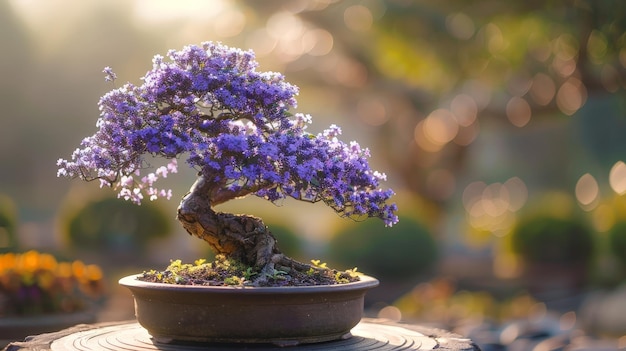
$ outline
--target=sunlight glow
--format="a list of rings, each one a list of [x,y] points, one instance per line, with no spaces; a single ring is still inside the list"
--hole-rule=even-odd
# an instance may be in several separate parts
[[[587,92],[585,86],[578,78],[571,77],[562,84],[558,91],[556,99],[558,108],[564,113],[571,116],[579,109],[583,106],[587,98]]]
[[[577,39],[570,34],[566,33],[561,35],[553,41],[553,53],[557,56],[562,60],[567,60],[575,58],[578,54],[579,45]]]
[[[526,101],[526,100],[520,97],[512,97],[509,101],[506,106],[506,113],[507,117],[511,123],[517,127],[524,127],[530,121],[531,117],[531,109],[530,105]]]
[[[493,23],[488,23],[484,29],[487,43],[487,48],[490,53],[494,56],[506,49],[508,45],[499,26]]]
[[[547,75],[543,73],[537,73],[534,77],[530,90],[530,94],[534,101],[538,104],[543,106],[547,105],[551,102],[555,95],[556,91],[556,86],[552,78]]]
[[[450,110],[454,115],[459,125],[466,127],[472,125],[475,121],[477,117],[478,111],[478,107],[476,101],[470,95],[464,94],[459,94],[454,97],[450,104]]]
[[[465,40],[470,39],[474,35],[475,31],[475,25],[473,20],[467,15],[463,13],[455,13],[446,17],[446,28],[450,34],[458,39]]]
[[[622,161],[617,161],[613,166],[610,171],[609,178],[609,183],[613,191],[620,195],[626,194],[626,164]]]
[[[443,109],[438,109],[430,113],[424,121],[424,135],[433,143],[439,145],[445,145],[454,139],[458,132],[459,126],[453,114],[449,110]]]
[[[226,7],[232,6],[229,1],[223,0],[203,1],[205,0],[186,0],[184,4],[167,0],[138,0],[131,2],[133,5],[133,13],[136,18],[143,22],[156,24],[180,19],[193,20],[198,20],[207,21],[215,17],[219,14],[221,15]]]
[[[552,66],[559,75],[563,77],[568,77],[572,75],[576,70],[577,64],[576,60],[572,58],[564,59],[558,56],[553,59]]]
[[[274,13],[267,21],[266,29],[254,32],[247,40],[251,47],[260,47],[262,53],[273,52],[279,60],[286,63],[294,61],[306,54],[317,57],[329,54],[333,48],[334,44],[334,38],[332,34],[326,30],[319,28],[309,28],[296,14],[286,11]],[[260,40],[259,44],[255,40]]]
[[[287,41],[295,40],[300,38],[304,30],[304,25],[298,17],[291,13],[285,11],[283,12],[278,12],[274,14],[267,20],[266,27],[269,34],[274,38]]]
[[[45,59],[45,54],[61,51],[65,41],[72,37],[76,23],[93,11],[95,5],[89,2],[75,2],[68,0],[60,0],[55,2],[28,0],[24,1],[16,0],[9,0],[9,3],[15,13],[32,33],[33,46],[41,51],[37,57]],[[64,21],[55,20],[62,14]]]
[[[450,103],[450,109],[440,108],[433,111],[425,118],[419,122],[415,128],[414,137],[417,144],[426,151],[431,152],[436,152],[452,141],[456,144],[462,146],[466,146],[472,143],[478,134],[479,130],[479,126],[477,121],[478,109],[476,98],[464,93],[455,96]]]
[[[601,31],[597,30],[592,30],[589,36],[586,47],[591,61],[596,64],[601,64],[606,56],[608,48],[608,41],[605,35]]]
[[[461,146],[467,146],[471,144],[478,136],[480,129],[479,124],[480,123],[476,122],[469,126],[460,128],[458,133],[454,140],[454,143]]]
[[[231,10],[229,11],[225,11],[216,18],[214,22],[214,29],[216,34],[221,37],[233,37],[241,33],[245,27],[246,23],[246,19],[245,15],[241,12],[236,10]]]
[[[462,201],[466,211],[470,225],[476,229],[489,231],[498,236],[505,235],[514,222],[514,213],[520,210],[526,202],[528,197],[528,191],[524,182],[516,176],[503,183],[495,183],[489,184],[479,181],[471,183],[464,190],[462,196]]]
[[[426,132],[424,126],[425,124],[423,119],[416,125],[414,132],[414,139],[417,144],[421,149],[425,151],[434,153],[439,151],[443,148],[444,144],[432,142],[429,138],[426,137]]]
[[[365,123],[372,126],[379,126],[387,122],[389,119],[384,102],[380,99],[372,96],[365,96],[358,101],[357,106],[357,112],[361,120]]]
[[[268,33],[266,29],[259,29],[249,34],[246,40],[246,46],[253,50],[257,57],[263,57],[270,54],[275,48],[277,44],[277,40]]]
[[[373,23],[373,16],[369,8],[362,5],[354,5],[347,8],[344,12],[344,22],[347,27],[352,30],[356,32],[363,32],[368,31],[371,27]]]
[[[304,51],[310,55],[315,56],[323,56],[328,54],[332,50],[334,43],[334,39],[331,33],[323,29],[312,29],[305,32],[302,38],[302,42]]]
[[[613,93],[617,92],[620,88],[620,74],[618,70],[610,64],[605,64],[602,68],[600,75],[602,85],[607,91]]]
[[[394,306],[384,306],[378,313],[378,318],[381,318],[395,322],[399,322],[402,318],[402,311],[398,308]]]
[[[576,185],[575,190],[576,199],[583,208],[587,210],[593,209],[595,207],[595,203],[598,198],[599,194],[599,187],[597,181],[591,174],[587,173],[580,177]]]

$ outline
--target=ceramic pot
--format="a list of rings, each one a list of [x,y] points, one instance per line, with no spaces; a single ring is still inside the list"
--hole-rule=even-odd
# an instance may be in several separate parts
[[[201,342],[260,343],[271,343],[284,346],[327,341],[349,337],[351,329],[359,323],[363,313],[364,298],[366,291],[378,285],[378,279],[362,275],[360,281],[344,284],[317,286],[277,287],[255,287],[193,286],[143,282],[137,279],[137,274],[120,279],[119,284],[130,289],[135,299],[135,311],[138,322],[159,342],[191,341]]]

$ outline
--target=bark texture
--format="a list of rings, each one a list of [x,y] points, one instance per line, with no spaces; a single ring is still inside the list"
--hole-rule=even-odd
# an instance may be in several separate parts
[[[182,198],[176,216],[188,233],[206,241],[215,252],[237,260],[247,265],[261,269],[262,274],[257,280],[263,280],[272,274],[277,267],[305,271],[315,267],[294,260],[282,254],[278,248],[276,240],[260,218],[252,216],[217,212],[213,210],[212,206],[240,196],[245,196],[253,191],[249,189],[236,193],[225,190],[221,184],[213,184],[207,181],[200,175],[187,194]]]

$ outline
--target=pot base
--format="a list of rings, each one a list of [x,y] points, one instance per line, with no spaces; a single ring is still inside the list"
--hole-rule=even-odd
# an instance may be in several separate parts
[[[269,338],[249,339],[241,340],[243,339],[215,338],[207,339],[203,338],[183,339],[179,337],[175,336],[174,337],[158,335],[150,335],[151,337],[156,343],[176,345],[182,342],[188,342],[192,344],[216,344],[239,344],[243,343],[266,344],[271,344],[280,347],[291,347],[303,344],[308,344],[350,339],[354,335],[350,332],[341,334],[319,336],[315,337],[302,337],[298,339],[273,339]]]

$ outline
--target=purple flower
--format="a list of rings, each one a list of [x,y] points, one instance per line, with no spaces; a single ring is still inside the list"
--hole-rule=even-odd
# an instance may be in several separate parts
[[[341,129],[335,124],[316,136],[305,131],[312,117],[299,113],[292,115],[289,111],[296,108],[297,87],[286,82],[280,73],[256,71],[258,65],[252,52],[228,47],[218,43],[207,42],[199,46],[188,46],[179,51],[170,50],[166,57],[155,55],[151,70],[144,75],[141,85],[126,84],[105,94],[99,101],[100,116],[96,123],[98,129],[94,135],[85,138],[69,160],[58,159],[58,176],[79,177],[85,180],[99,179],[101,184],[117,188],[119,197],[138,203],[145,198],[171,197],[171,191],[154,187],[159,179],[177,171],[177,158],[186,156],[186,163],[212,181],[235,194],[254,194],[273,202],[289,197],[312,202],[322,201],[344,217],[379,217],[390,226],[397,222],[396,205],[387,203],[394,191],[380,189],[379,182],[385,180],[384,174],[371,170],[368,163],[369,150],[354,142],[347,144],[339,140]],[[162,156],[168,163],[150,171],[145,156]],[[117,78],[108,66],[104,71],[107,81]]]
[[[112,71],[111,67],[108,67],[108,66],[103,69],[103,73],[105,73],[105,81],[113,81],[117,78],[116,74]]]

